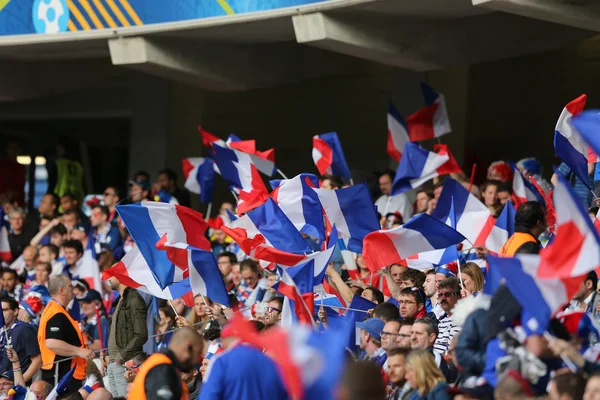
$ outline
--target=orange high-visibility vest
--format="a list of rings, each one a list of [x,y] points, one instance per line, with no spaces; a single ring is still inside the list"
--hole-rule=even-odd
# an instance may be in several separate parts
[[[145,385],[145,380],[148,373],[152,368],[162,364],[172,364],[172,360],[167,355],[160,353],[154,353],[141,365],[134,379],[132,386],[127,398],[134,400],[146,400]],[[181,380],[182,392],[181,400],[189,400],[189,393],[187,385]]]
[[[78,323],[74,320],[71,317],[61,305],[55,301],[49,301],[41,316],[38,333],[38,342],[41,353],[42,361],[42,369],[47,370],[52,370],[55,366],[51,364],[55,361],[56,354],[47,347],[45,343],[46,339],[46,327],[48,322],[54,315],[62,313],[66,316],[71,323],[73,327],[77,332],[81,344],[80,345],[81,348],[87,348],[87,342],[85,339]],[[87,360],[80,358],[75,358],[71,360],[71,369],[75,363],[77,365],[72,378],[79,380],[86,380],[86,374]]]
[[[503,246],[500,251],[499,256],[506,257],[514,257],[517,251],[523,244],[531,242],[538,243],[535,237],[528,233],[520,232],[515,232],[508,240]]]

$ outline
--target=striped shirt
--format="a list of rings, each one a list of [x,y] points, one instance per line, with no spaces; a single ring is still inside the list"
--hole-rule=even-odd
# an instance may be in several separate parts
[[[454,324],[451,317],[446,313],[445,313],[439,317],[439,321],[438,326],[439,333],[434,344],[434,351],[442,356],[444,356],[449,347],[451,341],[455,334],[460,333],[460,327]]]

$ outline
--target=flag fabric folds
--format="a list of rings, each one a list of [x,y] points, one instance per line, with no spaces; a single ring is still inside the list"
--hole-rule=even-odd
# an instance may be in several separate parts
[[[414,113],[407,118],[407,123],[410,141],[420,141],[439,137],[447,133],[451,132],[451,128],[447,112],[444,96],[434,90],[425,83],[421,83],[421,87],[427,106]]]
[[[316,135],[313,138],[313,148],[312,152],[313,160],[318,170],[321,175],[335,175],[347,179],[351,179],[351,174],[344,155],[341,144],[336,132],[331,132],[326,134]]]
[[[403,193],[417,187],[430,180],[441,175],[440,170],[450,159],[448,153],[442,154],[434,153],[422,148],[417,144],[408,142],[405,146],[403,156],[401,160],[392,185],[392,195]]]
[[[385,267],[418,253],[426,252],[438,249],[444,249],[457,244],[465,240],[464,236],[446,224],[426,214],[419,214],[400,227],[387,230],[379,230],[366,236],[364,242],[363,257],[368,268],[374,272]]]
[[[586,104],[587,96],[583,94],[566,105],[560,115],[555,128],[554,143],[554,147],[557,154],[582,182],[589,186],[588,171],[588,148],[577,127],[572,121],[573,117],[578,116],[583,110]]]
[[[214,169],[214,163],[211,158],[196,157],[192,158],[186,158],[182,159],[182,167],[184,175],[187,178],[183,186],[191,192],[200,195],[200,201],[204,203],[208,203],[212,201],[212,199],[214,188],[214,182],[216,173]]]
[[[405,144],[409,142],[408,129],[405,121],[392,103],[390,103],[388,108],[387,117],[388,134],[387,141],[387,152],[389,156],[397,162],[399,162],[404,151]]]
[[[181,280],[181,270],[175,267],[167,257],[165,252],[157,249],[156,245],[166,233],[168,241],[186,243],[191,246],[207,250],[211,249],[210,243],[204,235],[208,225],[200,213],[183,206],[154,202],[145,201],[140,204],[117,206],[118,212],[150,268],[154,277],[162,289],[175,282]]]

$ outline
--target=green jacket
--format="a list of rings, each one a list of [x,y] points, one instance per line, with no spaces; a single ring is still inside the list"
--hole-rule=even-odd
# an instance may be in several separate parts
[[[143,346],[148,339],[148,333],[146,321],[147,309],[146,303],[139,293],[134,288],[125,288],[121,302],[121,306],[118,313],[112,316],[116,318],[116,328],[115,339],[121,358],[121,362],[124,363],[143,351]]]

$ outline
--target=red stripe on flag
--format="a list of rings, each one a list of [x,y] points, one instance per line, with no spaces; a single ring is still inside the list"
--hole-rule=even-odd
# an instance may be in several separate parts
[[[297,317],[300,322],[305,324],[312,325],[314,321],[313,322],[312,314],[304,300],[303,296],[299,294],[297,287],[292,285],[288,285],[283,279],[279,283],[278,290],[280,293],[287,297],[294,302],[294,311]],[[314,307],[314,299],[313,301],[313,309]],[[313,296],[312,292],[310,295]]]
[[[473,245],[477,247],[481,246],[485,247],[486,240],[487,240],[494,227],[496,222],[495,218],[491,215],[489,215],[485,223],[475,241]]]
[[[194,168],[194,166],[187,158],[183,158],[185,159],[182,159],[182,168],[184,175],[186,178],[187,179],[190,173]]]
[[[392,238],[387,234],[383,232],[378,231],[368,234],[363,241],[363,258],[368,269],[372,272],[376,272],[385,267],[400,261],[402,257],[398,253],[397,249],[393,242]]]
[[[581,113],[583,110],[585,106],[587,100],[587,96],[586,94],[582,94],[582,95],[568,103],[565,107],[571,114],[571,115],[575,116]]]
[[[201,126],[198,126],[198,132],[201,134],[202,138],[203,145],[204,147],[212,149],[212,143],[218,141],[222,140],[220,139],[214,135],[208,132],[203,130]]]
[[[188,245],[208,251],[211,251],[211,245],[209,241],[205,236],[205,232],[209,227],[208,223],[204,220],[202,214],[189,208],[183,206],[175,205],[176,213],[180,220],[186,233],[186,241]]]
[[[313,147],[321,153],[321,157],[317,162],[316,160],[316,165],[318,170],[321,175],[325,175],[327,173],[327,169],[330,167],[333,162],[333,152],[329,145],[324,140],[314,136],[313,141]]]
[[[392,134],[388,129],[387,145],[387,149],[386,149],[389,156],[397,162],[399,162],[402,156],[402,155],[396,148],[393,141]]]
[[[437,169],[438,175],[445,175],[455,173],[462,173],[462,170],[451,152],[447,144],[434,144],[434,151],[436,151],[438,155],[449,155],[449,160]]]
[[[128,287],[135,288],[142,286],[128,275],[127,267],[124,263],[120,261],[111,267],[102,272],[102,279],[103,281],[113,277],[117,278],[120,283]]]
[[[539,252],[542,259],[550,262],[542,262],[537,272],[537,276],[541,278],[554,278],[558,276],[572,276],[572,272],[575,266],[585,240],[585,236],[574,221],[568,221],[558,227],[556,236],[552,245],[547,247]],[[590,270],[597,268],[599,266],[590,266]]]
[[[435,103],[430,106],[425,107],[410,115],[406,120],[410,141],[418,141],[435,138],[434,127],[434,117],[436,112],[439,107],[439,103]]]

